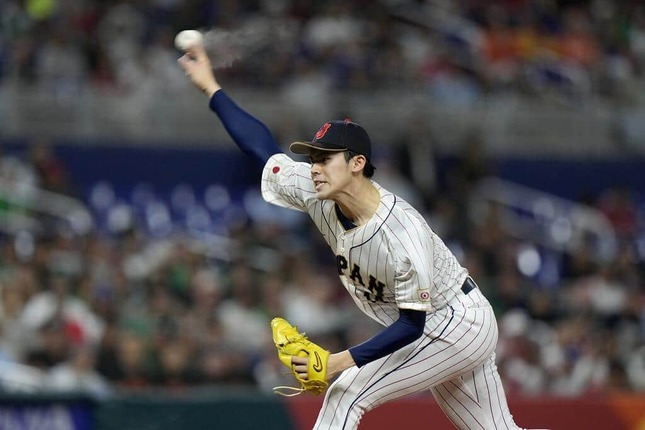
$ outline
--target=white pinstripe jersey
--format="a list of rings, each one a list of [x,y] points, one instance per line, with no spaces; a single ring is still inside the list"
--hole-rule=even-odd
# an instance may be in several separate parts
[[[388,326],[399,318],[399,308],[427,311],[444,307],[454,296],[467,276],[467,272],[417,211],[402,199],[374,183],[381,195],[381,200],[376,212],[366,224],[346,231],[337,217],[334,201],[317,199],[308,163],[294,161],[285,154],[276,154],[270,158],[264,168],[262,178],[262,195],[267,202],[308,213],[335,254],[340,278],[343,284],[359,308],[366,314],[381,324]]]

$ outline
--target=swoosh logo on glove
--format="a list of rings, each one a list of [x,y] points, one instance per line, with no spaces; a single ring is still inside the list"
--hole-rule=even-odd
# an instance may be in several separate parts
[[[318,353],[317,351],[314,351],[315,360],[316,360],[313,366],[312,367],[316,372],[320,372],[323,370],[323,366],[321,358]]]

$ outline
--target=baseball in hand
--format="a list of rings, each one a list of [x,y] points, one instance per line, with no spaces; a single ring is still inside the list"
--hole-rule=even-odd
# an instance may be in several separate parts
[[[182,51],[185,51],[191,46],[203,44],[203,37],[202,33],[196,30],[183,30],[176,35],[174,42],[176,48]]]

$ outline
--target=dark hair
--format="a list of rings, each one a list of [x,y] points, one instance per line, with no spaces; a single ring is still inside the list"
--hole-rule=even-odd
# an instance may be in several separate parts
[[[375,167],[371,164],[370,160],[366,158],[366,164],[363,170],[363,176],[367,178],[371,178],[374,174],[375,170]],[[344,150],[345,158],[346,162],[348,162],[354,157],[360,155],[364,155],[350,150],[346,150],[345,152]]]

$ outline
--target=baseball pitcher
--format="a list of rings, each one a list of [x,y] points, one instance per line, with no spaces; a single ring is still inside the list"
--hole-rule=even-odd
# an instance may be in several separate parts
[[[338,276],[357,306],[369,317],[383,325],[383,330],[363,343],[339,352],[330,352],[310,342],[286,321],[278,318],[271,322],[280,361],[290,368],[305,390],[326,394],[314,429],[355,429],[364,413],[382,404],[411,394],[429,390],[453,424],[460,429],[518,429],[509,411],[503,387],[495,363],[495,350],[498,334],[495,316],[489,303],[468,273],[418,212],[406,202],[373,181],[372,149],[369,135],[360,125],[349,120],[327,121],[310,140],[291,143],[290,152],[307,155],[310,163],[295,161],[281,151],[266,126],[236,105],[220,87],[203,47],[195,44],[178,60],[190,80],[209,97],[210,106],[238,146],[263,165],[261,188],[264,199],[274,204],[308,213],[335,255]]]

